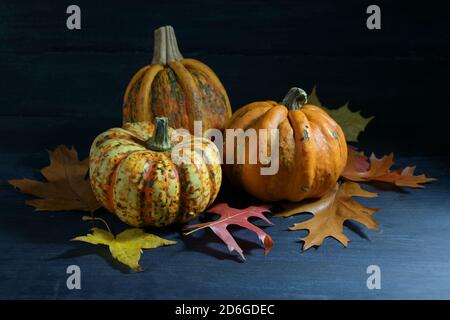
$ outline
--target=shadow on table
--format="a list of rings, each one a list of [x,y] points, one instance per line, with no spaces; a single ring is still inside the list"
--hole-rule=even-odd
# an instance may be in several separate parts
[[[66,259],[93,254],[98,255],[114,268],[122,272],[130,272],[129,268],[114,259],[106,246],[97,246],[81,243],[69,243],[70,239],[74,237],[87,234],[92,227],[106,228],[101,222],[81,222],[81,216],[89,214],[81,212],[36,212],[23,202],[30,197],[19,193],[8,186],[11,196],[7,198],[5,205],[7,210],[3,221],[8,228],[2,228],[2,234],[10,234],[6,237],[20,237],[37,244],[54,244],[71,246],[65,252],[51,259]],[[197,251],[220,260],[230,260],[238,262],[243,261],[236,252],[228,252],[226,245],[208,228],[188,236],[182,236],[182,225],[173,225],[163,228],[145,228],[146,232],[153,233],[167,239],[176,239],[185,246],[180,250]],[[231,206],[241,208],[259,203],[244,192],[236,190],[224,181],[224,189],[218,197],[218,202],[228,202]],[[247,230],[243,232],[244,238],[240,236],[242,228],[235,226],[229,226],[229,230],[243,251],[245,255],[251,255],[254,249],[262,250],[263,248],[258,239],[253,233],[246,234]],[[119,233],[129,227],[104,209],[100,209],[95,214],[107,221],[114,234]],[[345,226],[362,238],[371,241],[362,227],[352,222],[346,222]],[[205,214],[191,223],[205,222],[213,220],[213,215]],[[263,229],[266,227],[265,223],[260,224],[258,219],[250,220]],[[387,185],[379,184],[383,187]]]
[[[364,183],[364,185],[374,187],[375,191],[382,191],[395,192],[405,194],[409,194],[410,192],[406,189],[408,188],[403,188],[390,183],[378,181],[372,181],[369,183]]]
[[[364,239],[370,242],[372,242],[366,231],[367,229],[361,225],[352,221],[348,220],[344,222],[344,226],[359,236],[359,237]]]
[[[229,252],[226,244],[221,241],[209,228],[204,230],[201,230],[196,233],[186,236],[180,235],[180,240],[183,242],[184,246],[183,250],[200,252],[206,255],[208,255],[220,260],[229,260],[239,262],[244,262],[237,252]],[[243,229],[232,225],[227,228],[233,236],[233,237],[242,250],[245,256],[251,255],[253,250],[258,249],[262,252],[264,249],[262,245],[255,234],[252,240],[248,240],[241,237],[236,236],[236,231]],[[265,227],[258,226],[263,229]]]
[[[86,243],[77,243],[76,247],[69,249],[64,253],[53,258],[49,259],[50,260],[70,259],[88,255],[96,255],[100,257],[108,264],[113,268],[122,273],[131,273],[131,268],[121,263],[113,258],[107,246],[100,245],[96,246]]]

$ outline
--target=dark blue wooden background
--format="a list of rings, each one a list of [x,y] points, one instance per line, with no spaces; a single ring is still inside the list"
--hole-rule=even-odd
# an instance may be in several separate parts
[[[285,299],[332,298],[450,298],[450,215],[448,164],[450,147],[447,124],[450,23],[444,2],[378,2],[382,11],[382,30],[370,31],[366,27],[368,1],[157,1],[75,1],[82,9],[82,31],[69,31],[66,27],[66,8],[72,1],[0,1],[0,155],[0,298],[104,298],[125,299],[148,298],[261,298]],[[369,206],[382,208],[377,217],[381,225],[381,232],[369,232],[357,224],[347,224],[346,231],[352,241],[346,250],[331,238],[319,249],[301,253],[299,239],[305,232],[288,232],[286,227],[304,218],[272,219],[276,226],[265,229],[274,237],[275,245],[270,255],[265,258],[255,236],[242,229],[234,233],[247,254],[248,261],[244,264],[208,231],[187,238],[180,236],[178,227],[150,231],[178,241],[176,246],[145,251],[141,261],[144,273],[129,272],[111,258],[106,248],[68,242],[70,238],[87,232],[90,226],[81,221],[81,213],[37,213],[23,203],[28,197],[15,191],[6,182],[12,178],[40,178],[38,169],[48,164],[45,149],[52,149],[59,144],[75,145],[82,156],[86,156],[93,138],[108,127],[120,125],[123,91],[134,72],[151,60],[153,29],[166,24],[174,25],[182,53],[205,62],[215,70],[227,89],[233,108],[258,99],[281,99],[288,88],[297,85],[309,91],[316,83],[323,104],[335,108],[350,100],[350,109],[375,118],[360,138],[360,148],[380,154],[395,151],[398,165],[418,164],[418,171],[440,179],[423,190],[397,190],[380,186],[367,188],[380,192],[380,198],[361,201]],[[66,266],[78,264],[82,271],[82,291],[69,291],[66,287]],[[382,289],[371,291],[366,288],[366,267],[372,264],[380,265],[382,272]],[[225,187],[225,197],[237,206],[252,201],[240,192]],[[105,212],[100,212],[117,233],[126,227]]]

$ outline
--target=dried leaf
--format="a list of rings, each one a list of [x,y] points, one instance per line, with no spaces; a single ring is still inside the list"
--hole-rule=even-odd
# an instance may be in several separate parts
[[[50,165],[41,170],[42,175],[48,180],[45,182],[27,179],[16,179],[7,181],[12,185],[18,188],[21,192],[36,196],[42,199],[35,199],[26,201],[27,204],[36,208],[36,210],[47,211],[79,210],[93,212],[102,206],[97,201],[93,193],[88,179],[86,179],[86,175],[89,168],[89,163],[88,158],[80,162],[77,152],[73,147],[70,149],[64,145],[58,145],[54,151],[49,151]]]
[[[128,229],[115,236],[110,232],[106,230],[98,228],[91,228],[92,233],[85,236],[81,236],[73,238],[72,241],[81,241],[97,245],[98,244],[106,245],[108,246],[113,257],[122,263],[137,271],[142,271],[139,262],[142,253],[142,249],[148,249],[155,248],[167,245],[171,245],[176,243],[175,241],[167,240],[152,234],[145,233],[142,229],[136,228]]]
[[[332,237],[347,246],[349,240],[343,232],[343,223],[347,220],[354,220],[364,225],[370,229],[378,229],[378,223],[374,220],[373,215],[378,209],[365,207],[351,198],[355,196],[371,198],[379,196],[377,194],[363,190],[357,183],[351,182],[346,182],[340,185],[338,183],[335,188],[316,201],[283,204],[285,210],[275,216],[286,217],[305,212],[311,212],[314,216],[310,219],[303,222],[294,224],[289,230],[309,230],[308,235],[301,240],[304,241],[303,250],[307,250],[313,246],[320,246],[325,238]]]
[[[434,178],[429,178],[422,174],[423,175],[414,176],[415,166],[405,168],[393,171],[390,170],[393,164],[394,157],[392,153],[379,159],[373,154],[371,155],[370,159],[353,149],[349,149],[347,164],[342,174],[342,176],[348,180],[364,182],[371,181],[378,181],[392,183],[397,186],[401,186],[415,188],[423,188],[422,183],[426,183],[435,180]]]
[[[348,103],[341,107],[336,109],[329,109],[322,105],[317,95],[316,87],[314,87],[311,93],[308,97],[308,103],[318,106],[322,108],[339,124],[343,131],[348,142],[357,142],[360,132],[364,131],[367,125],[374,117],[365,118],[361,116],[360,111],[352,112],[348,107]]]
[[[253,206],[243,209],[230,208],[227,203],[220,203],[207,211],[220,215],[220,219],[210,222],[186,226],[183,230],[191,230],[184,235],[187,235],[202,229],[209,227],[227,246],[230,252],[235,251],[239,254],[242,259],[245,260],[243,252],[230,233],[226,228],[230,225],[237,225],[255,232],[265,248],[264,255],[267,255],[273,244],[272,238],[265,232],[248,221],[249,217],[257,217],[272,225],[272,223],[261,213],[266,212],[270,212],[270,206]]]
[[[314,86],[311,93],[309,94],[307,98],[307,102],[308,104],[312,104],[320,107],[325,109],[318,97],[317,93],[316,86]]]
[[[363,172],[369,170],[370,166],[367,155],[366,157],[363,152],[359,152],[356,148],[350,145],[347,145],[348,155],[346,167],[350,167],[359,172]]]

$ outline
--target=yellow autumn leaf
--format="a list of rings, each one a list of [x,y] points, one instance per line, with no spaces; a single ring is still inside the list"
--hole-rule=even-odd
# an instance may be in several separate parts
[[[93,244],[100,244],[109,246],[110,251],[113,257],[122,263],[137,271],[142,271],[139,262],[142,253],[142,249],[147,249],[156,248],[162,246],[175,244],[177,242],[164,239],[152,234],[145,233],[142,229],[136,228],[128,229],[115,236],[109,231],[98,228],[92,228],[90,234],[73,238],[72,241],[81,241]]]
[[[329,109],[322,105],[319,99],[316,90],[315,86],[312,91],[308,97],[308,104],[316,105],[320,107],[326,111],[341,127],[345,135],[347,142],[357,142],[360,132],[364,131],[367,125],[374,117],[365,118],[361,116],[360,111],[352,112],[348,107],[348,103],[341,107],[336,109]]]

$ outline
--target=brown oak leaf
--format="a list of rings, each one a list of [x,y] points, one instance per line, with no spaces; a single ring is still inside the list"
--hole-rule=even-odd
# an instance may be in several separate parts
[[[42,175],[46,178],[47,182],[28,179],[15,179],[7,181],[12,185],[24,193],[36,196],[41,199],[26,200],[26,204],[30,205],[41,211],[65,211],[76,210],[93,212],[101,207],[95,198],[88,179],[86,179],[86,175],[89,168],[89,160],[87,159],[80,161],[77,152],[73,146],[70,150],[66,145],[58,145],[54,151],[49,151],[50,165],[41,170]]]
[[[273,244],[272,238],[264,231],[248,221],[249,217],[254,217],[259,218],[271,225],[273,224],[263,215],[263,212],[270,212],[268,205],[258,206],[251,206],[244,209],[238,209],[229,207],[227,203],[220,203],[206,211],[220,215],[219,219],[214,221],[186,226],[183,230],[191,230],[183,234],[187,235],[205,228],[210,228],[227,246],[230,252],[235,251],[239,254],[242,259],[245,260],[243,252],[231,234],[226,228],[230,225],[237,225],[250,230],[257,234],[259,239],[263,244],[265,248],[264,255],[267,255]]]
[[[426,183],[435,180],[434,178],[427,178],[424,174],[415,176],[414,173],[416,167],[414,166],[392,171],[390,170],[393,164],[394,157],[393,153],[386,155],[379,159],[373,154],[368,158],[354,149],[349,147],[347,164],[342,174],[342,176],[348,180],[361,182],[374,181],[378,181],[390,183],[400,186],[415,188],[423,188],[422,183]]]
[[[293,230],[308,230],[309,232],[305,238],[301,239],[304,243],[303,250],[306,250],[314,246],[320,246],[326,237],[333,237],[347,247],[349,240],[343,231],[343,225],[346,220],[353,220],[358,222],[370,229],[376,230],[379,224],[374,220],[373,214],[379,210],[375,208],[367,208],[351,198],[354,196],[371,198],[379,196],[378,194],[363,190],[357,183],[351,182],[346,182],[337,186],[320,198],[309,202],[289,203],[283,205],[285,210],[277,214],[278,217],[286,217],[301,213],[308,212],[314,215],[311,219],[295,224],[288,229]]]

